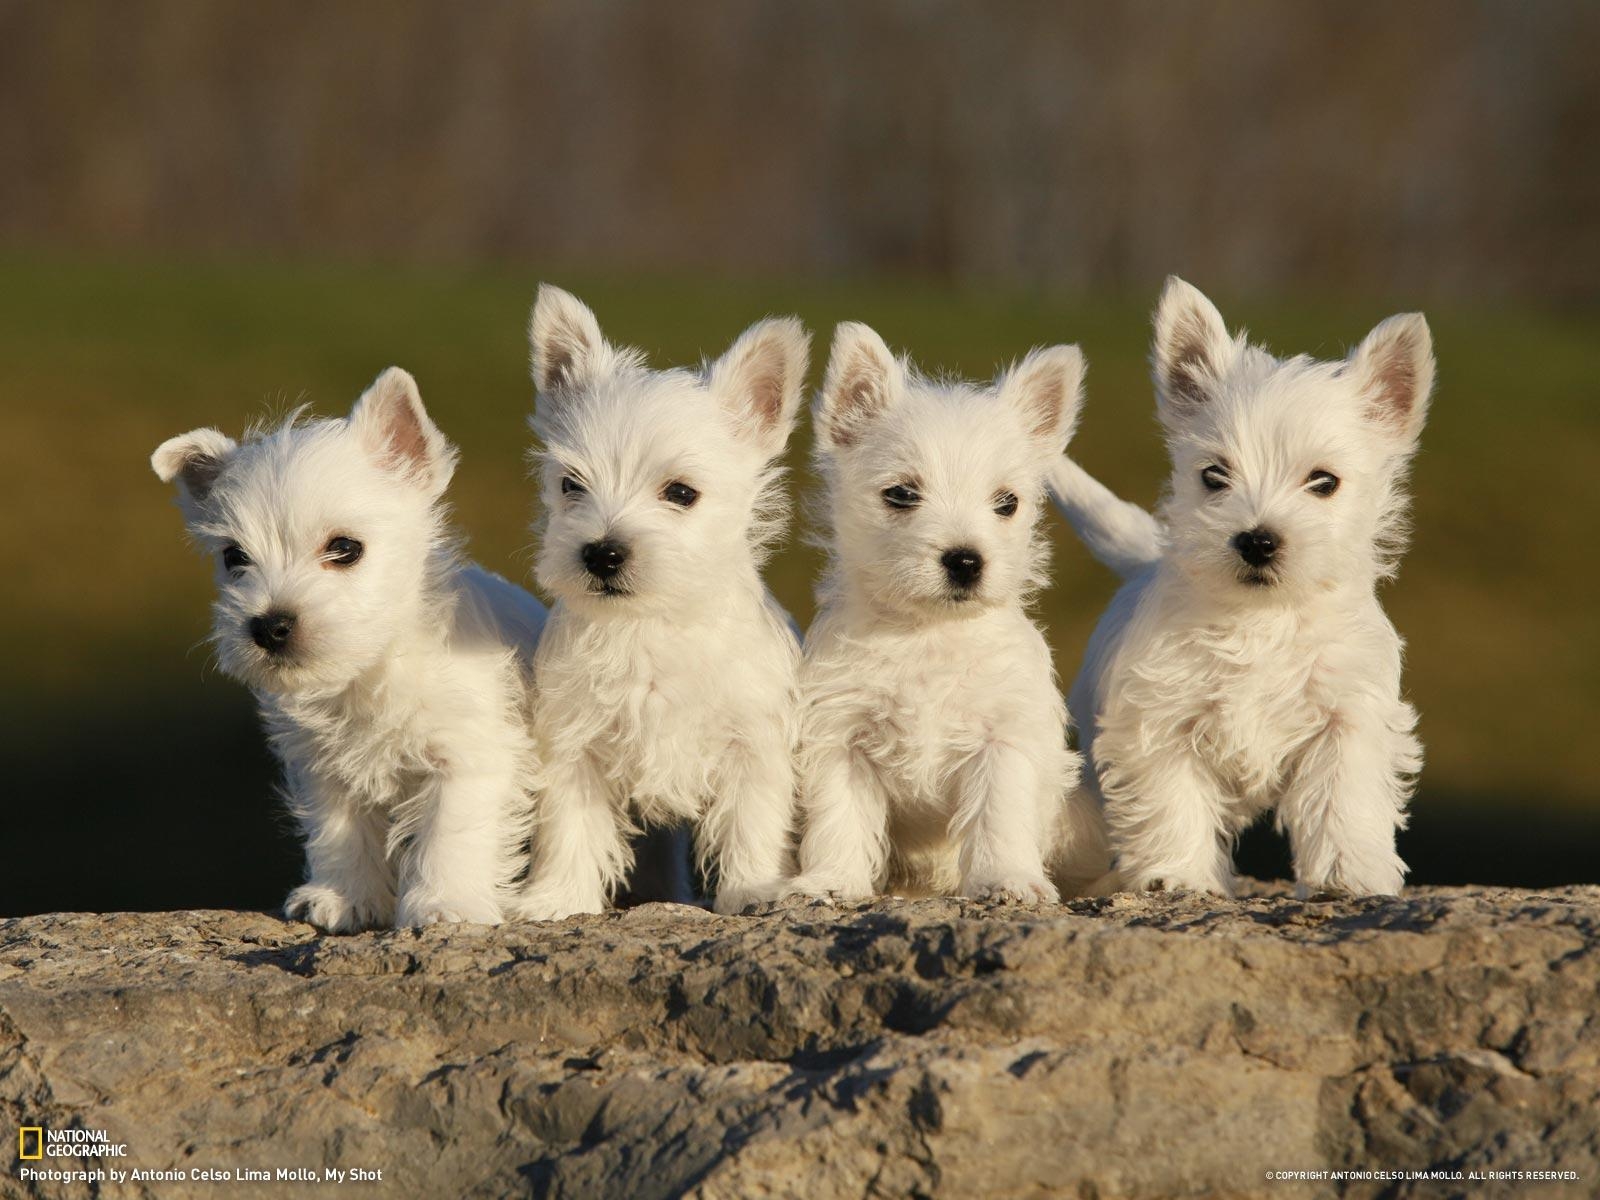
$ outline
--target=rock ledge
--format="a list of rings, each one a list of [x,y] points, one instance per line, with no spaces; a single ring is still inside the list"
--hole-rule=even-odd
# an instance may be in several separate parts
[[[1122,896],[1037,909],[1003,909],[945,900],[795,907],[734,919],[664,904],[560,923],[326,937],[266,914],[224,912],[42,916],[0,921],[0,1126],[103,1129],[130,1148],[117,1169],[285,1168],[382,1170],[365,1192],[412,1196],[1033,1196],[1593,1194],[1600,1189],[1600,887],[1545,890],[1419,889],[1402,898],[1303,902],[1268,893],[1230,902],[1187,896]],[[12,1141],[0,1194],[48,1197],[227,1195],[228,1186],[191,1180],[107,1188],[23,1180]],[[1577,1177],[1534,1185],[1393,1179],[1268,1181],[1267,1171],[1564,1171]],[[306,1195],[306,1185],[282,1181],[248,1193]]]

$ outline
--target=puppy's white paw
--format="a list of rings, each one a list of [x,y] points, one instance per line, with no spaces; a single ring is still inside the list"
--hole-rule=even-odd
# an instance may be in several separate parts
[[[1133,878],[1130,882],[1131,890],[1150,892],[1170,892],[1174,893],[1197,892],[1228,898],[1234,894],[1233,880],[1222,880],[1198,874],[1168,871]]]
[[[1297,882],[1295,893],[1298,898],[1356,896],[1398,896],[1404,887],[1404,867],[1396,860],[1392,862],[1363,864],[1337,863],[1325,878],[1304,878]]]
[[[285,900],[284,913],[289,919],[303,921],[330,933],[349,933],[388,924],[387,913],[383,911],[385,906],[373,901],[354,901],[328,885],[308,883],[294,889]]]
[[[604,911],[604,904],[596,901],[586,902],[567,895],[539,889],[533,889],[523,893],[506,907],[507,918],[528,921],[556,921],[575,915],[587,913],[599,913]]]
[[[963,881],[962,894],[971,899],[985,902],[1022,904],[1027,905],[1059,902],[1058,890],[1042,876],[1018,875],[1003,875],[991,877],[973,877]]]
[[[403,893],[397,906],[395,924],[397,928],[419,927],[439,923],[456,923],[498,925],[504,920],[499,906],[491,901],[473,897],[446,898],[417,889]]]
[[[782,897],[786,893],[783,881],[773,881],[768,883],[746,884],[720,884],[713,905],[713,911],[721,915],[736,915],[755,905],[769,903]]]
[[[800,874],[784,885],[780,893],[780,899],[801,898],[849,903],[869,899],[875,894],[870,886],[818,872]]]

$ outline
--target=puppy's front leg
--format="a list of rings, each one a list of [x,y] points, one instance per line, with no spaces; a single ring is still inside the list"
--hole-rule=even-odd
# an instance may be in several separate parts
[[[804,773],[800,781],[803,828],[800,851],[800,873],[785,890],[790,895],[862,899],[874,895],[888,857],[888,817],[886,792],[874,768],[862,753],[845,745],[810,748],[802,757]]]
[[[1139,757],[1132,768],[1096,761],[1116,868],[1122,885],[1132,890],[1194,890],[1230,897],[1234,890],[1230,847],[1225,831],[1226,802],[1213,780],[1191,754],[1180,748]]]
[[[505,885],[507,852],[503,844],[517,824],[515,816],[520,803],[515,757],[497,747],[474,746],[470,762],[446,762],[418,803],[411,844],[401,871],[401,889],[395,922],[400,928],[442,922],[497,924],[503,919],[500,901]]]
[[[593,759],[584,754],[575,760],[546,765],[546,788],[536,800],[532,863],[527,886],[512,908],[516,916],[532,920],[556,920],[578,913],[601,913],[610,894],[626,876],[631,856],[611,789]]]
[[[1420,768],[1420,747],[1410,731],[1413,718],[1405,708],[1391,722],[1361,711],[1335,713],[1299,759],[1292,782],[1279,809],[1279,818],[1290,837],[1297,881],[1302,892],[1328,891],[1390,895],[1399,894],[1407,868],[1395,850],[1395,830],[1403,825],[1410,776]]]
[[[950,833],[959,846],[960,894],[976,899],[1028,903],[1058,900],[1058,893],[1046,876],[1043,862],[1044,816],[1038,809],[1039,774],[1034,763],[1017,749],[1001,741],[992,741],[960,767],[955,779],[956,799]]]
[[[1104,817],[1097,796],[1088,788],[1077,786],[1061,801],[1045,795],[1047,810],[1054,808],[1057,813],[1054,844],[1047,866],[1052,879],[1063,892],[1073,895],[1092,895],[1097,887],[1110,882],[1111,858]]]
[[[714,908],[720,914],[738,913],[749,904],[778,898],[791,871],[790,848],[794,803],[794,779],[791,749],[775,736],[764,743],[739,743],[732,747],[717,779],[716,794],[708,806],[700,826],[702,860],[715,864],[718,882]]]
[[[395,877],[387,855],[388,816],[374,806],[364,805],[337,786],[306,773],[297,773],[290,781],[291,810],[301,830],[307,857],[307,882],[291,891],[283,907],[289,919],[301,919],[329,932],[346,933],[391,923],[395,907]]]

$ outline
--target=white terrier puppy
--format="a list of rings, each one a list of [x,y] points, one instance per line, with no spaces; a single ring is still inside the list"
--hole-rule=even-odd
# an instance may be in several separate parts
[[[1192,286],[1172,277],[1156,310],[1152,360],[1158,407],[1173,465],[1159,520],[1114,496],[1063,457],[1051,483],[1061,508],[1095,554],[1127,579],[1097,628],[1071,699],[1109,829],[1121,885],[1232,891],[1231,842],[1270,807],[1290,840],[1301,891],[1397,894],[1405,873],[1394,842],[1421,758],[1413,708],[1401,698],[1401,640],[1379,605],[1374,588],[1394,573],[1405,535],[1405,475],[1425,418],[1435,372],[1429,329],[1419,313],[1384,320],[1342,363],[1280,358],[1229,334],[1216,308]]]
[[[188,530],[217,566],[212,639],[223,670],[255,691],[274,752],[284,765],[287,801],[305,839],[308,881],[289,894],[285,911],[335,933],[388,924],[409,926],[441,921],[496,922],[523,861],[534,766],[524,712],[533,653],[546,614],[534,598],[500,578],[459,561],[442,500],[457,454],[428,417],[411,375],[390,367],[342,420],[296,420],[236,442],[212,428],[167,440],[151,461],[163,482],[175,482]]]
[[[839,325],[814,419],[818,471],[826,483],[829,571],[819,591],[820,612],[807,637],[802,672],[801,794],[804,829],[794,894],[861,898],[891,887],[1020,903],[1056,899],[1048,868],[1067,886],[1096,878],[1106,867],[1098,813],[1067,808],[1080,765],[1067,743],[1067,717],[1046,642],[1024,609],[1043,577],[1047,547],[1037,528],[1049,469],[1068,444],[1079,407],[1083,359],[1074,345],[1037,350],[988,388],[924,379],[864,324]]]
[[[559,288],[540,287],[530,330],[542,501],[536,580],[556,600],[536,662],[535,740],[548,772],[538,801],[531,873],[516,912],[534,920],[602,910],[628,871],[634,819],[649,825],[694,823],[700,867],[716,880],[715,908],[724,914],[777,896],[790,869],[798,644],[792,626],[760,578],[765,545],[784,517],[777,460],[794,424],[808,361],[809,337],[795,319],[764,320],[748,329],[720,359],[699,370],[648,370],[640,353],[607,344],[590,309]]]

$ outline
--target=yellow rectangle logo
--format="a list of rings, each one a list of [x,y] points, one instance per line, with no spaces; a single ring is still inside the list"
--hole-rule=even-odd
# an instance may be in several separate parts
[[[19,1127],[19,1160],[42,1160],[43,1132],[42,1127]],[[29,1152],[29,1134],[32,1134],[32,1153]]]

